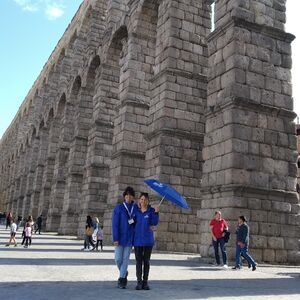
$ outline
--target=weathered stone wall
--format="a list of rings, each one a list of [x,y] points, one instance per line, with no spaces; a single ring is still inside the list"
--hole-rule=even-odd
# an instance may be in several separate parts
[[[215,14],[215,31],[211,33],[211,1],[169,0],[86,0],[82,4],[20,108],[15,118],[0,142],[0,210],[10,210],[19,215],[44,215],[47,230],[54,230],[61,233],[82,235],[87,214],[98,216],[105,227],[106,239],[110,241],[111,212],[127,185],[131,185],[138,191],[145,191],[144,178],[157,178],[172,185],[188,199],[191,209],[184,212],[167,203],[163,205],[160,225],[157,232],[157,247],[162,250],[197,252],[207,256],[210,242],[208,222],[216,208],[221,209],[232,225],[237,216],[243,213],[251,219],[252,245],[257,259],[284,262],[298,261],[299,215],[299,202],[295,191],[296,143],[294,130],[290,78],[291,60],[290,43],[294,37],[284,32],[285,14],[285,1],[261,1],[233,0],[216,1]],[[153,201],[159,200],[154,194]]]
[[[201,220],[201,253],[206,256],[209,250],[208,245],[211,238],[208,227],[209,220],[215,210],[220,209],[234,230],[239,215],[245,215],[250,221],[251,233],[251,250],[257,260],[276,262],[299,262],[299,230],[300,220],[298,195],[295,191],[297,168],[297,154],[292,96],[291,87],[291,43],[294,37],[284,32],[285,14],[285,1],[242,1],[216,1],[215,12],[215,30],[208,38],[210,72],[208,78],[208,110],[203,155],[204,161],[201,210],[197,213]],[[230,245],[232,258],[234,254],[234,238]]]

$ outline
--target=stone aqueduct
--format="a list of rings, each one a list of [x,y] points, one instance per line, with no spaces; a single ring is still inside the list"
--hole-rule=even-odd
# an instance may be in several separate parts
[[[299,263],[300,216],[298,195],[295,191],[297,155],[291,83],[291,43],[294,37],[284,31],[286,0],[86,0],[82,4],[24,101],[10,126],[1,140],[0,149],[0,209],[24,216],[30,213],[35,217],[42,213],[46,220],[46,229],[64,234],[82,235],[86,214],[97,215],[104,224],[107,239],[109,239],[111,211],[126,186],[131,185],[138,191],[145,191],[144,179],[154,177],[173,185],[187,198],[191,209],[186,212],[167,204],[162,207],[161,221],[157,234],[157,248],[164,250],[198,252],[205,256],[209,253],[210,237],[208,223],[216,209],[221,209],[234,230],[237,216],[244,213],[250,220],[252,233],[251,248],[256,260],[283,263]],[[211,2],[215,2],[214,31],[211,32]],[[232,254],[235,245],[233,239],[228,247]]]

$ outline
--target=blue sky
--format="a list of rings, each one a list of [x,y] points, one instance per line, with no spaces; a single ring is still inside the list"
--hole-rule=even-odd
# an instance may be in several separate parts
[[[1,34],[0,51],[0,64],[1,68],[0,75],[0,138],[13,119],[25,97],[32,86],[57,43],[82,2],[82,0],[0,0],[0,10],[1,14],[0,21]],[[287,3],[287,31],[294,34],[299,37],[293,43],[293,84],[295,105],[295,111],[300,117],[300,85],[295,83],[300,80],[300,27],[297,23],[298,17],[297,0],[289,0]]]
[[[1,30],[0,55],[0,64],[1,68],[0,75],[0,137],[2,136],[16,114],[20,106],[62,35],[82,2],[82,0],[0,0],[0,26]]]

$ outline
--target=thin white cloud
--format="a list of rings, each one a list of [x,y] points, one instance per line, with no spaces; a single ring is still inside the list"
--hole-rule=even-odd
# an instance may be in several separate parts
[[[50,20],[55,20],[59,18],[64,15],[64,6],[65,8],[64,2],[67,0],[12,0],[23,10],[29,12],[44,12],[45,16]]]
[[[20,6],[24,11],[34,12],[39,10],[38,5],[38,3],[34,3],[33,1],[29,0],[13,0],[16,4]]]
[[[54,20],[60,17],[64,14],[64,10],[61,7],[53,5],[48,5],[45,11],[46,15],[47,15],[48,19],[53,20]]]

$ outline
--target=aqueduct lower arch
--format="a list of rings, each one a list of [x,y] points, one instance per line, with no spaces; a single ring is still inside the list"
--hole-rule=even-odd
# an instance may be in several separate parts
[[[163,205],[160,224],[157,234],[157,248],[163,250],[198,252],[205,256],[209,254],[210,237],[208,223],[214,211],[220,208],[233,227],[237,216],[244,213],[250,220],[252,231],[252,246],[255,257],[262,261],[299,263],[299,201],[296,189],[297,155],[292,94],[290,79],[292,35],[285,32],[285,1],[254,1],[222,0],[213,1],[157,0],[144,1],[132,0],[85,0],[46,64],[0,143],[0,210],[12,210],[16,215],[43,214],[47,230],[56,230],[61,233],[82,234],[86,214],[97,215],[104,225],[108,241],[112,207],[119,201],[122,190],[129,184],[139,191],[146,190],[142,179],[154,177],[171,184],[186,196],[191,208],[185,213],[170,205]],[[211,2],[215,2],[215,30],[211,32]],[[232,241],[229,248],[231,255],[235,246]]]

